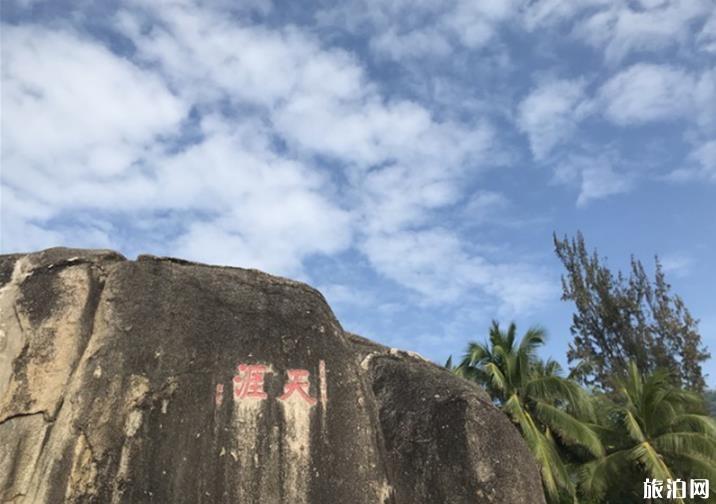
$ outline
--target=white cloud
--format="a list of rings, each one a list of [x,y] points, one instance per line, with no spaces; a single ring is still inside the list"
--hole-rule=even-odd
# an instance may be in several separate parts
[[[442,136],[437,129],[434,134],[414,143],[415,149],[398,161],[381,168],[353,175],[353,196],[357,199],[362,233],[367,235],[391,233],[399,233],[403,230],[430,224],[433,218],[433,211],[453,204],[460,199],[465,189],[464,183],[468,177],[476,176],[484,159],[490,154],[491,129],[483,128],[474,133],[460,138],[458,142],[452,141],[450,135]],[[451,145],[441,158],[440,145]]]
[[[495,37],[499,24],[510,19],[516,12],[517,2],[512,0],[499,0],[488,2],[476,2],[469,0],[458,0],[452,9],[448,10],[441,23],[448,32],[456,35],[464,47],[471,48],[478,48],[482,47]]]
[[[73,239],[77,245],[106,246],[108,240],[101,230],[87,228],[82,232],[50,230],[43,222],[55,216],[65,208],[82,202],[74,197],[80,186],[90,187],[96,181],[116,180],[130,170],[132,165],[160,136],[170,134],[177,129],[187,109],[163,84],[156,75],[141,70],[92,41],[69,31],[59,31],[33,26],[16,27],[3,25],[2,109],[2,248],[22,250],[37,249]],[[112,193],[112,182],[106,182],[102,193]]]
[[[317,254],[335,254],[356,246],[376,270],[433,302],[452,302],[471,289],[483,290],[500,302],[507,291],[488,276],[494,265],[466,252],[460,236],[439,231],[415,231],[415,226],[432,226],[433,212],[461,200],[467,176],[473,177],[496,151],[492,126],[478,119],[473,127],[435,118],[427,108],[413,101],[385,98],[352,54],[340,49],[327,49],[314,37],[294,27],[274,29],[241,23],[190,2],[135,2],[143,11],[121,11],[117,24],[137,47],[131,60],[116,55],[96,40],[37,26],[13,29],[10,47],[13,58],[3,76],[13,109],[3,117],[17,125],[24,122],[32,103],[39,112],[44,151],[33,148],[39,138],[32,131],[3,136],[7,155],[3,177],[4,203],[13,207],[13,225],[4,228],[3,247],[42,246],[60,238],[52,221],[67,218],[86,235],[74,245],[113,246],[116,230],[104,214],[141,216],[132,226],[146,235],[159,233],[166,238],[159,252],[207,262],[255,267],[292,276],[303,276],[303,260]],[[165,212],[181,212],[171,223],[173,234],[166,232]],[[318,157],[329,160],[337,174],[318,167]],[[185,127],[194,130],[192,144],[180,140]],[[96,219],[80,224],[77,215],[98,212]],[[487,19],[501,16],[500,11],[482,10]],[[99,70],[87,78],[87,67]],[[20,193],[27,203],[17,205]]]
[[[696,77],[696,85],[693,91],[693,103],[694,107],[693,116],[697,125],[708,134],[708,132],[716,133],[716,66],[712,66],[710,69],[706,69]]]
[[[60,233],[39,226],[35,223],[53,215],[53,209],[47,205],[33,200],[9,186],[3,185],[0,188],[0,247],[3,252],[16,251],[32,251],[54,246],[63,241]],[[3,177],[7,169],[3,168],[2,172]]]
[[[534,308],[545,304],[550,300],[556,299],[558,295],[558,283],[543,271],[537,270],[533,265],[524,263],[517,263],[513,264],[499,264],[492,271],[492,278],[488,290],[504,301],[498,308],[499,317],[505,319],[511,319],[518,315],[523,316],[529,315]]]
[[[95,43],[70,32],[55,31],[42,28],[4,26],[3,30],[3,108],[2,121],[4,162],[60,171],[69,176],[90,175],[97,177],[116,175],[124,170],[160,135],[173,133],[186,113],[186,106],[172,94],[156,75],[143,71]]]
[[[37,4],[48,1],[46,0],[14,0],[16,4],[24,9],[30,8]]]
[[[539,160],[546,158],[555,147],[572,136],[579,122],[588,112],[588,104],[585,100],[584,83],[579,80],[556,80],[540,84],[527,95],[518,106],[517,123],[519,129],[527,134],[534,157]]]
[[[154,14],[166,18],[165,29],[143,32],[137,28],[141,21],[126,14],[121,19],[127,33],[132,36],[144,59],[159,65],[172,81],[180,82],[198,100],[220,92],[236,102],[248,101],[263,107],[268,122],[287,144],[292,152],[311,163],[316,155],[326,156],[347,170],[348,184],[346,205],[350,206],[362,235],[370,238],[375,233],[400,233],[406,226],[423,223],[433,209],[452,204],[461,192],[461,180],[468,171],[472,173],[494,148],[492,129],[483,122],[470,129],[453,122],[435,120],[431,112],[415,102],[404,100],[385,100],[352,56],[344,51],[323,49],[317,40],[294,29],[269,31],[259,27],[227,24],[208,11],[187,13],[186,9],[163,7]],[[377,255],[367,248],[368,259],[375,261]]]
[[[317,287],[320,292],[324,295],[330,306],[335,307],[341,305],[345,305],[355,307],[362,307],[373,306],[376,300],[372,293],[364,291],[354,285],[349,285],[337,283],[332,283],[328,284],[322,284]]]
[[[716,181],[716,71],[708,59],[714,48],[716,17],[698,0],[556,0],[347,2],[327,9],[313,23],[311,8],[275,10],[272,1],[128,0],[99,22],[77,10],[44,26],[10,18],[3,26],[2,230],[0,249],[31,250],[59,244],[117,248],[175,255],[206,262],[254,267],[322,284],[331,303],[378,312],[377,321],[406,319],[429,303],[439,331],[413,317],[410,345],[425,332],[424,345],[443,346],[450,329],[442,330],[446,314],[479,310],[481,319],[521,315],[558,296],[556,278],[522,259],[517,242],[534,240],[545,226],[536,215],[559,216],[563,203],[536,185],[542,173],[493,173],[489,192],[480,181],[489,167],[516,169],[525,156],[519,145],[504,149],[521,132],[527,137],[534,160],[554,170],[554,181],[573,187],[580,207],[633,189],[642,175],[625,163],[620,146],[632,140],[653,144],[649,128],[613,128],[677,119],[690,154],[671,179]],[[309,278],[305,265],[322,264],[315,271],[330,271],[322,256],[334,256],[343,273],[369,276],[370,290],[356,290],[345,278]],[[595,67],[587,60],[575,64],[574,57],[594,58],[583,42],[605,56],[608,74],[568,73]],[[526,238],[509,237],[498,246],[483,237],[505,236],[505,226],[520,226]],[[680,162],[676,140],[663,147],[671,156],[652,168],[663,173],[665,162]],[[25,0],[40,23],[52,6]],[[540,80],[529,90],[529,75],[569,75],[569,79]],[[617,65],[647,53],[656,64]],[[608,121],[584,121],[601,112]],[[593,98],[591,88],[607,80]],[[680,269],[677,257],[669,267]]]
[[[632,186],[630,178],[628,175],[617,173],[611,165],[601,160],[590,160],[590,165],[583,168],[581,172],[581,190],[577,202],[577,206],[583,206],[592,200],[598,199],[617,194],[628,192]]]
[[[489,265],[482,258],[469,256],[464,252],[457,236],[445,230],[439,229],[414,230],[388,234],[374,234],[366,239],[361,248],[372,260],[378,271],[397,282],[413,289],[421,294],[427,299],[434,302],[454,301],[469,288],[472,283],[486,284],[489,280]]]
[[[592,201],[614,195],[629,192],[633,186],[633,175],[631,174],[617,171],[618,160],[613,159],[613,156],[605,155],[588,156],[574,154],[568,156],[557,164],[554,169],[554,181],[560,183],[570,185],[576,185],[580,190],[577,202],[577,206],[585,206]]]
[[[501,193],[492,191],[476,191],[468,200],[464,207],[463,213],[469,221],[476,223],[484,223],[494,219],[496,213],[507,208],[510,204],[509,199]]]
[[[201,124],[204,139],[180,153],[168,154],[161,141],[177,134],[191,102],[185,92],[176,98],[157,75],[111,53],[99,43],[70,33],[36,27],[8,28],[4,49],[8,55],[3,67],[3,248],[36,248],[75,239],[74,245],[110,246],[111,228],[84,227],[82,233],[57,232],[58,223],[50,230],[47,222],[71,211],[153,212],[176,209],[205,216],[185,225],[185,234],[177,239],[173,251],[200,260],[254,266],[278,272],[300,274],[301,261],[310,254],[335,252],[349,244],[352,231],[348,213],[329,200],[331,190],[325,176],[302,165],[273,154],[269,134],[259,120],[248,118],[235,122],[221,116],[204,116]]]
[[[679,253],[675,254],[670,254],[660,257],[660,260],[664,273],[678,277],[685,277],[689,275],[691,271],[694,262],[693,258],[684,254]]]
[[[427,28],[400,33],[394,28],[390,28],[375,35],[370,42],[371,49],[380,55],[398,61],[428,55],[435,57],[444,57],[450,55],[453,46],[443,33],[433,28]]]
[[[716,139],[704,142],[693,149],[689,155],[685,166],[673,171],[669,176],[670,180],[680,181],[707,180],[705,181],[716,182]]]
[[[473,194],[466,205],[466,210],[478,214],[487,213],[504,208],[509,205],[509,200],[504,194],[493,191],[481,190]]]
[[[393,280],[418,292],[429,303],[454,302],[477,288],[499,300],[498,311],[505,316],[527,311],[542,304],[554,294],[554,286],[543,273],[526,264],[493,263],[480,256],[468,252],[455,234],[439,227],[384,235],[375,234],[362,243],[361,248],[371,257],[377,270]]]
[[[522,3],[521,9],[523,22],[528,30],[554,25],[571,20],[580,13],[584,11],[598,6],[609,5],[612,0],[574,0],[570,1],[558,0],[527,0]]]
[[[695,113],[694,93],[697,87],[697,81],[693,75],[681,69],[667,65],[659,65],[639,63],[622,70],[603,85],[599,94],[605,105],[605,114],[607,118],[619,125],[639,124],[652,121],[674,119]]]
[[[652,1],[642,2],[639,8],[620,2],[612,2],[608,8],[597,12],[575,26],[574,34],[590,44],[604,50],[605,59],[611,63],[617,63],[633,52],[656,52],[672,46],[687,43],[691,37],[695,25],[714,9],[711,0],[669,0],[662,2]]]
[[[178,238],[175,246],[179,254],[192,259],[253,267],[284,274],[300,275],[303,258],[311,255],[335,253],[351,245],[352,225],[350,214],[338,206],[331,197],[332,187],[326,176],[304,165],[273,154],[266,138],[249,131],[237,131],[234,125],[223,123],[203,142],[178,155],[161,160],[157,175],[162,183],[162,193],[157,195],[159,205],[191,207],[211,213],[213,217],[192,222],[186,233]],[[197,166],[203,167],[200,179],[196,170]]]
[[[189,10],[178,7],[161,7],[155,14],[163,20],[164,29],[157,27],[146,33],[140,30],[141,20],[127,13],[122,16],[123,25],[139,49],[143,59],[158,64],[172,81],[181,83],[181,90],[192,92],[195,100],[218,93],[236,102],[247,102],[265,107],[271,124],[293,147],[309,154],[320,153],[363,169],[390,162],[424,159],[423,165],[439,158],[440,164],[451,167],[464,161],[471,151],[482,152],[486,129],[483,125],[472,131],[453,123],[436,121],[425,107],[407,100],[385,100],[351,54],[339,49],[323,49],[317,40],[294,28],[270,30],[257,26],[246,26],[229,22],[208,11]]]
[[[156,21],[149,30],[144,29],[145,18],[136,11],[121,11],[117,18],[126,35],[137,45],[139,58],[158,67],[180,90],[189,99],[199,102],[210,102],[227,97],[235,102],[247,102],[271,108],[294,95],[309,91],[316,94],[327,93],[337,97],[354,94],[358,91],[354,86],[360,83],[362,69],[355,62],[349,54],[341,50],[323,50],[316,40],[291,27],[271,30],[258,25],[243,25],[219,13],[189,5],[147,3],[150,14]]]
[[[704,143],[694,150],[690,157],[697,162],[700,166],[699,174],[708,179],[716,183],[716,140],[712,140]]]
[[[698,44],[701,50],[714,54],[716,54],[716,10],[714,10],[704,25],[700,33],[698,34],[697,39]]]
[[[489,2],[475,2],[468,0],[453,0],[446,2],[434,2],[430,0],[411,1],[375,2],[364,0],[357,0],[329,8],[319,12],[316,17],[320,25],[338,27],[354,32],[368,33],[371,48],[376,54],[402,62],[427,57],[444,57],[452,50],[461,48],[478,49],[484,47],[495,38],[501,24],[511,19],[517,12],[518,0],[500,0]]]

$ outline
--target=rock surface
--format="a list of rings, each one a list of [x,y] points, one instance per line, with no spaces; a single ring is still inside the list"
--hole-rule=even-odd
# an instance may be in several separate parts
[[[544,503],[538,471],[518,433],[479,388],[412,354],[389,349],[343,331],[320,293],[306,285],[251,270],[201,265],[173,259],[141,256],[134,262],[110,251],[55,248],[38,253],[0,256],[0,501],[30,503],[90,502],[103,503],[367,503],[390,504],[507,502],[512,503]]]

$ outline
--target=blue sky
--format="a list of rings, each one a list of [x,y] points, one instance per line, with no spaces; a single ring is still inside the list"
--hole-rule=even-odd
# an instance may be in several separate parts
[[[204,262],[256,268],[309,282],[325,294],[345,328],[393,346],[411,349],[442,363],[449,354],[460,354],[469,340],[483,340],[491,319],[543,325],[551,336],[543,354],[565,359],[572,306],[560,301],[561,266],[553,252],[552,233],[573,235],[579,229],[614,269],[626,267],[632,253],[651,267],[655,253],[661,257],[668,279],[700,322],[704,340],[716,355],[716,197],[716,9],[712,1],[500,0],[488,2],[422,0],[322,2],[134,0],[120,2],[11,0],[2,3],[2,147],[0,247],[4,253],[61,246],[116,248],[130,257],[143,253],[178,256]],[[716,363],[706,364],[710,385],[716,385]]]

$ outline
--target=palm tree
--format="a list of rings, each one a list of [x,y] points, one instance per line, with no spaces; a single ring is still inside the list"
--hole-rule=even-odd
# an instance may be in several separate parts
[[[657,371],[647,376],[642,375],[634,362],[631,362],[626,377],[617,381],[615,403],[605,397],[597,399],[602,405],[599,416],[600,434],[609,453],[583,465],[579,472],[579,487],[583,495],[591,496],[593,502],[642,501],[642,485],[646,478],[663,481],[694,478],[716,480],[716,420],[700,413],[703,407],[703,400],[697,394],[674,387],[667,371]],[[677,498],[675,502],[685,502]]]
[[[551,502],[575,501],[576,491],[568,466],[563,459],[562,452],[564,447],[575,446],[587,451],[593,457],[603,457],[604,450],[599,437],[581,419],[594,419],[590,399],[576,383],[561,377],[559,365],[553,360],[542,362],[535,356],[536,349],[545,342],[545,332],[542,328],[532,327],[517,341],[515,323],[510,324],[506,332],[501,330],[497,322],[493,321],[489,334],[489,341],[483,344],[472,342],[460,365],[453,372],[481,384],[487,389],[496,405],[504,411],[520,429],[539,466],[546,495]]]

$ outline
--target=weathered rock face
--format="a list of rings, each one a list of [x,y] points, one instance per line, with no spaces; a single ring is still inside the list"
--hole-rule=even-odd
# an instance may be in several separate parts
[[[110,251],[52,249],[35,254],[0,256],[0,500],[21,503],[97,502],[214,503],[468,503],[483,502],[544,503],[538,472],[517,431],[478,388],[425,361],[344,332],[320,294],[306,285],[250,270],[208,266],[146,256],[132,262]]]

